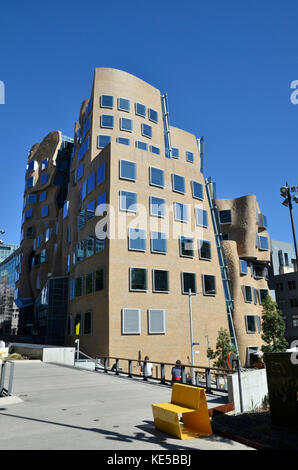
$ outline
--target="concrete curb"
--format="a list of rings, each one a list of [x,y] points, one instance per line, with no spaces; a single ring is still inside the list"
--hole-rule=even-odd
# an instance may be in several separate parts
[[[273,450],[272,448],[255,442],[239,436],[222,431],[216,428],[216,427],[217,426],[212,423],[211,422],[212,426],[213,433],[218,435],[222,437],[225,437],[232,440],[248,446],[258,450],[264,450],[268,451],[269,450]]]

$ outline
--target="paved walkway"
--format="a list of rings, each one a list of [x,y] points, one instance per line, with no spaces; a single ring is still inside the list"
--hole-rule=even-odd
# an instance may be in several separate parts
[[[11,405],[8,398],[0,399],[0,420],[1,424],[0,443],[1,450],[148,450],[242,450],[250,448],[236,442],[214,435],[207,438],[192,439],[181,441],[154,429],[151,405],[155,403],[170,401],[171,389],[157,384],[152,384],[127,378],[34,361],[16,361],[13,388],[13,395],[18,397],[23,401]]]

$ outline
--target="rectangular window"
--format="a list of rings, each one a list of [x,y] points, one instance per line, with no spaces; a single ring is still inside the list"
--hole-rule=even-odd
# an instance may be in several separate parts
[[[86,197],[87,195],[87,181],[84,181],[82,185],[82,200],[83,202]]]
[[[69,212],[69,201],[65,201],[63,208],[63,218],[64,220],[67,216],[68,218]]]
[[[124,118],[120,118],[120,130],[128,132],[132,132],[133,128],[133,123],[132,119]]]
[[[37,195],[35,194],[30,194],[32,195],[28,195],[28,204],[33,204],[37,202]]]
[[[108,128],[113,129],[114,127],[114,116],[112,115],[101,115],[100,126],[103,128]]]
[[[49,214],[49,206],[47,205],[43,206],[42,205],[41,212],[41,217],[47,217]]]
[[[194,273],[182,272],[182,293],[184,294],[188,294],[190,289],[192,294],[196,294],[197,290],[196,285],[196,274]]]
[[[86,223],[90,220],[94,218],[95,216],[95,201],[91,201],[87,206],[86,215]]]
[[[204,274],[202,275],[203,291],[203,295],[215,296],[216,294],[216,279],[214,275],[208,275]]]
[[[195,181],[191,181],[192,193],[192,197],[196,199],[203,200],[203,185]]]
[[[288,286],[289,290],[295,290],[296,288],[296,284],[295,280],[292,280],[288,281]]]
[[[203,260],[211,260],[211,245],[210,241],[204,240],[200,240],[198,241],[199,251],[199,258]]]
[[[150,148],[150,152],[155,154],[160,155],[160,148],[151,145]]]
[[[247,315],[245,316],[246,328],[246,332],[249,333],[256,333],[257,331],[256,320],[256,316],[252,315]]]
[[[131,181],[136,181],[136,163],[134,162],[124,160],[120,160],[120,179],[125,179]]]
[[[85,277],[85,294],[87,295],[93,293],[93,273],[87,273]]]
[[[161,309],[149,309],[148,312],[148,330],[149,334],[165,334],[166,332],[165,315],[165,310]]]
[[[220,210],[219,213],[220,224],[231,224],[232,222],[232,215],[231,210]]]
[[[96,236],[95,243],[95,249],[96,253],[100,253],[100,252],[104,251],[105,247],[105,239],[103,238],[104,239],[98,238]]]
[[[96,292],[105,290],[104,289],[104,268],[103,268],[96,270],[95,275],[95,290]]]
[[[72,315],[68,315],[67,320],[67,335],[70,336],[73,334],[73,330],[72,319],[73,318]]]
[[[95,173],[93,173],[88,177],[87,184],[87,194],[89,194],[95,187]]]
[[[92,332],[92,312],[86,312],[84,315],[84,334],[91,334]]]
[[[141,309],[133,309],[123,308],[122,311],[122,334],[140,334],[141,332]]]
[[[131,267],[130,270],[130,291],[147,291],[148,286],[147,281],[147,269],[143,268],[135,268]]]
[[[138,251],[146,251],[146,230],[135,228],[129,228],[129,250]]]
[[[245,302],[250,303],[252,302],[252,288],[249,286],[242,286],[243,288],[243,293]]]
[[[153,269],[152,273],[153,279],[153,292],[161,292],[165,293],[169,292],[169,272],[165,270],[163,270]]]
[[[110,144],[111,140],[111,136],[103,135],[98,135],[97,149],[98,148],[103,148]]]
[[[114,105],[114,97],[110,95],[101,95],[100,100],[100,107],[103,108],[107,108],[112,109]]]
[[[25,219],[30,219],[32,216],[32,212],[33,214],[32,209],[28,209],[25,213]]]
[[[164,188],[164,171],[160,169],[154,167],[150,167],[150,185],[156,186],[159,187]]]
[[[116,140],[117,143],[122,144],[128,146],[130,145],[130,140],[129,138],[117,137]]]
[[[78,297],[83,295],[83,277],[79,277],[75,279],[75,297]]]
[[[197,226],[208,227],[208,214],[206,210],[200,208],[196,208],[195,210],[196,216],[196,224]]]
[[[242,274],[246,275],[248,272],[248,268],[247,261],[243,260],[240,260],[240,274]]]
[[[267,298],[268,294],[268,290],[266,289],[259,289],[260,299],[260,303],[261,303]]]
[[[40,195],[39,201],[42,202],[46,200],[47,195],[46,190],[44,193],[43,191]]]
[[[193,258],[194,254],[193,242],[193,238],[182,236],[180,238],[180,256],[185,257],[189,257]]]
[[[94,255],[94,235],[90,235],[86,240],[86,257],[90,257],[90,256]]]
[[[84,164],[82,164],[78,167],[77,172],[77,180],[78,180],[83,177],[84,171]]]
[[[259,227],[267,229],[266,228],[268,227],[267,218],[264,214],[260,213],[258,215],[258,223]]]
[[[34,186],[34,177],[32,176],[30,177],[26,180],[26,189]]]
[[[48,179],[48,174],[46,173],[42,174],[41,173],[40,180],[40,184],[44,184],[47,183]]]
[[[77,217],[77,229],[79,232],[84,225],[85,227],[86,221],[86,211],[84,208],[83,211],[82,209]]]
[[[185,204],[175,202],[174,205],[174,210],[175,220],[178,221],[183,222],[187,222],[188,220],[188,206]]]
[[[178,159],[180,155],[179,154],[179,149],[177,148],[172,147],[172,158],[176,158]]]
[[[265,251],[269,250],[269,245],[268,238],[264,236],[260,236],[258,237],[259,241],[259,249]]]
[[[128,112],[130,112],[130,100],[123,98],[118,98],[118,110]]]
[[[148,119],[153,122],[158,123],[158,112],[150,108],[148,110]]]
[[[97,205],[95,215],[97,216],[101,216],[106,210],[106,192],[103,192],[102,194],[98,196],[97,201]]]
[[[79,149],[77,158],[78,160],[78,161],[82,159],[87,151],[90,147],[90,137],[89,135]]]
[[[133,212],[136,213],[137,209],[137,194],[133,192],[124,191],[120,191],[120,210],[129,212]]]
[[[140,116],[145,117],[146,117],[146,106],[142,104],[138,103],[136,103],[135,106],[135,113]]]
[[[186,151],[186,161],[192,163],[194,162],[194,154],[192,152],[188,151]]]
[[[80,335],[82,330],[81,323],[82,323],[81,318],[81,313],[79,313],[75,315],[74,328],[74,335]]]
[[[150,196],[150,215],[152,216],[163,217],[161,218],[165,217],[166,213],[165,199],[152,196]]]
[[[97,169],[97,185],[101,184],[105,179],[105,163],[104,161]]]
[[[152,137],[152,127],[150,125],[142,123],[141,127],[141,131],[142,135],[151,139]]]
[[[163,254],[167,253],[167,234],[162,232],[151,231],[151,252],[154,253],[158,253]]]
[[[48,158],[47,158],[43,160],[42,161],[41,170],[44,170],[48,168]]]
[[[290,307],[293,308],[297,307],[298,306],[298,302],[297,298],[290,298]]]
[[[172,188],[174,192],[177,192],[183,194],[185,193],[185,181],[184,177],[176,174],[172,174]]]
[[[144,142],[140,141],[136,141],[136,148],[143,150],[148,151],[148,144]]]

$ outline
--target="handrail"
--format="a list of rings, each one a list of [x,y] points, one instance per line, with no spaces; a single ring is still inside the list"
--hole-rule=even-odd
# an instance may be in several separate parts
[[[212,391],[218,391],[225,392],[228,390],[217,387],[218,376],[223,376],[225,377],[229,374],[235,373],[236,369],[231,369],[200,366],[189,364],[181,364],[181,383],[197,386],[205,388],[208,393],[212,393]],[[116,376],[121,373],[129,376],[130,378],[135,377],[143,377],[144,380],[147,380],[144,369],[142,373],[143,374],[133,373],[131,364],[136,363],[140,365],[143,361],[139,359],[123,358],[112,356],[96,356],[95,361],[103,360],[103,369],[105,373],[114,372]],[[166,379],[165,368],[167,366],[174,366],[177,364],[157,361],[149,361],[154,365],[160,365],[160,377],[150,377],[150,380],[160,381],[160,383],[165,385],[173,383],[171,379]],[[195,384],[189,378],[187,381],[186,368],[198,369],[195,372]],[[128,361],[128,371],[126,372],[119,369],[119,361]],[[216,387],[212,386],[211,374],[216,377]],[[115,361],[111,369],[108,364],[109,360]],[[205,377],[199,377],[200,372]]]

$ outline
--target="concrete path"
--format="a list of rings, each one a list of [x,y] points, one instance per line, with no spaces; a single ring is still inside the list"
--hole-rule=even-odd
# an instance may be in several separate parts
[[[13,388],[13,394],[23,401],[16,403],[5,398],[0,400],[0,421],[1,425],[0,442],[0,449],[15,450],[182,450],[244,450],[250,448],[236,442],[214,435],[207,438],[192,439],[181,441],[154,429],[151,404],[170,401],[171,389],[157,384],[152,384],[127,378],[34,361],[16,361]]]

